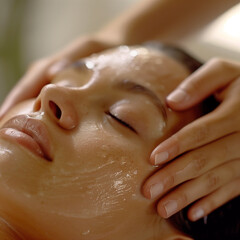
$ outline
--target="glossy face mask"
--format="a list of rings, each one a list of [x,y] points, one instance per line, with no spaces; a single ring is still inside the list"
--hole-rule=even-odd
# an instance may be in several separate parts
[[[19,114],[23,114],[29,118],[41,122],[47,130],[50,140],[52,154],[51,161],[47,161],[33,153],[17,142],[7,138],[4,134],[0,136],[1,147],[0,152],[0,192],[3,196],[1,200],[0,213],[7,212],[5,217],[21,232],[26,236],[36,239],[80,239],[122,239],[144,239],[152,234],[153,229],[149,227],[148,222],[162,220],[156,215],[152,202],[145,199],[141,194],[141,183],[156,169],[148,163],[149,156],[155,145],[195,117],[196,113],[192,110],[183,114],[169,111],[164,102],[165,97],[188,73],[184,67],[162,54],[142,47],[138,48],[121,47],[91,57],[74,64],[60,73],[49,85],[44,87],[35,101],[29,104],[33,106],[30,111],[26,102],[13,109],[0,125],[4,126],[6,121]],[[135,232],[135,226],[142,226],[139,231]]]

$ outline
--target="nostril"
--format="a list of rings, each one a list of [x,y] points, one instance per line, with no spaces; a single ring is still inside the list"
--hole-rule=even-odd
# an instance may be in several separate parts
[[[49,106],[52,111],[58,120],[59,119],[60,119],[62,115],[62,113],[61,109],[58,107],[59,106],[52,101],[49,101]]]

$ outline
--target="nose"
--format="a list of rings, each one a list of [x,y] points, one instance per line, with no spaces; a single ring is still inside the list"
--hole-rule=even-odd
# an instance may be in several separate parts
[[[36,111],[41,111],[48,115],[48,117],[58,124],[61,127],[67,130],[70,130],[76,127],[78,123],[78,117],[76,109],[74,103],[74,96],[73,92],[74,90],[53,84],[49,84],[44,87],[36,100],[34,104],[33,110]]]

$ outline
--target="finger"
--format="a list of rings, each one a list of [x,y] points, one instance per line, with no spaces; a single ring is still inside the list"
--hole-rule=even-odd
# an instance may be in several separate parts
[[[240,77],[237,77],[235,80],[224,88],[215,93],[214,94],[215,99],[219,102],[223,102],[225,99],[229,100],[231,99],[235,101],[236,103],[238,102],[239,104],[240,100],[239,96],[240,94]]]
[[[240,63],[233,61],[229,61],[221,59],[215,58],[208,62],[188,77],[180,84],[178,88],[171,93],[167,98],[167,102],[170,107],[175,110],[183,110],[191,107],[200,102],[208,96],[220,89],[228,84],[240,75]]]
[[[213,192],[217,189],[223,186],[231,181],[240,177],[240,163],[239,159],[224,164],[220,166],[193,180],[187,182],[175,189],[160,200],[158,204],[158,212],[161,217],[167,218],[171,216],[193,202]]]
[[[208,215],[216,209],[223,205],[234,198],[240,195],[240,187],[239,189],[240,183],[240,178],[235,179],[235,180],[230,182],[212,193],[202,199],[198,201],[192,206],[191,207],[188,212],[188,218],[193,221],[196,221],[201,218]]]
[[[86,36],[88,37],[82,37],[78,39],[65,48],[60,54],[60,55],[64,55],[67,58],[76,60],[75,59],[86,57],[93,53],[96,53],[103,50],[115,45],[115,43],[110,42],[112,43],[105,41],[107,40],[101,41],[100,39]]]
[[[229,135],[219,140],[189,152],[176,159],[172,162],[168,164],[157,172],[146,181],[143,186],[143,192],[144,196],[150,199],[160,197],[171,189],[180,184],[189,180],[197,177],[222,164],[226,163],[232,159],[236,159],[240,157],[240,151],[239,147],[240,137],[240,133],[234,133],[236,134]]]
[[[239,124],[240,119],[239,114],[235,116],[239,109],[239,103],[235,104],[235,102],[231,100],[226,100],[223,104],[214,111],[200,118],[189,124],[170,137],[155,148],[150,157],[151,164],[157,165],[168,162],[168,161],[185,152],[191,150],[209,143],[215,140],[225,136],[239,130],[240,127]]]
[[[0,110],[0,118],[14,105],[18,102],[22,101],[26,99],[34,97],[38,94],[40,89],[46,84],[48,80],[46,77],[46,69],[52,64],[52,60],[46,59],[42,59],[44,60],[39,60],[23,77],[16,85],[11,91],[3,103]]]
[[[79,59],[82,58],[86,57],[94,53],[97,53],[111,47],[115,46],[115,44],[106,41],[102,41],[96,38],[97,39],[90,37],[81,37],[74,42],[72,43],[56,55],[55,58],[59,59],[63,59],[63,61],[57,62],[49,68],[47,73],[49,78],[52,78],[60,71],[66,66],[65,62],[69,63]]]

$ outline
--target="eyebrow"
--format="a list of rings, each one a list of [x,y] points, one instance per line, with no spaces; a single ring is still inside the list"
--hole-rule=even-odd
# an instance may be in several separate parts
[[[167,120],[167,116],[165,108],[161,100],[160,99],[153,91],[146,87],[133,81],[131,81],[127,79],[126,79],[117,83],[115,86],[121,89],[131,92],[144,95],[148,97],[160,111],[160,112],[163,116],[165,121]],[[86,62],[82,59],[79,60],[71,64],[71,67],[73,67],[81,71],[82,70],[89,70],[87,66],[86,67]]]
[[[150,99],[153,103],[160,111],[160,112],[163,116],[165,121],[167,120],[167,116],[166,111],[162,102],[160,99],[153,91],[146,87],[135,82],[128,80],[124,80],[117,83],[116,86],[117,87],[126,91],[144,95]]]

